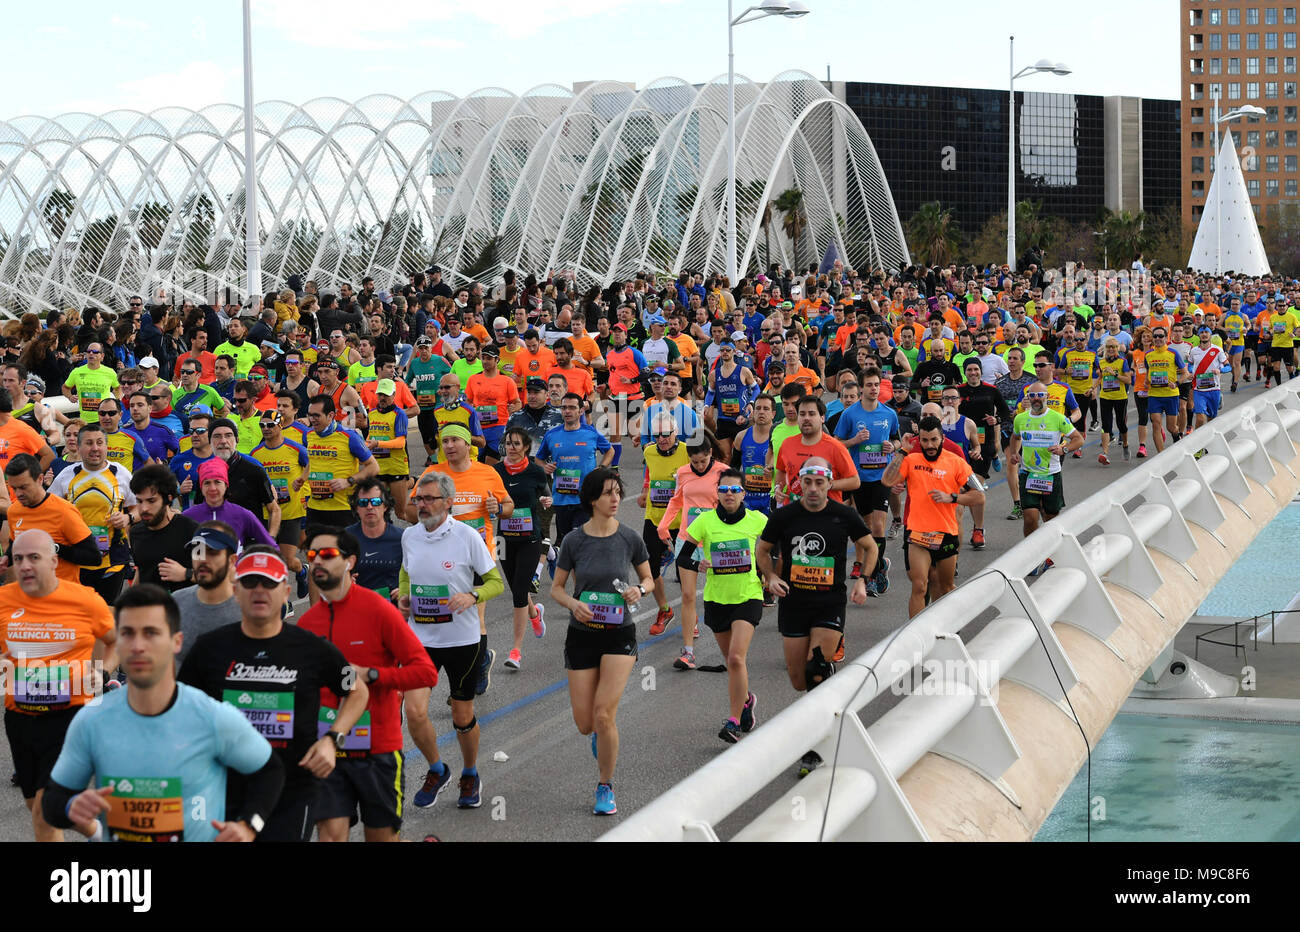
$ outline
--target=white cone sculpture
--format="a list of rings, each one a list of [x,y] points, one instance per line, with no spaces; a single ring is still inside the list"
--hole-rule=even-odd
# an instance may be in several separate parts
[[[1232,133],[1224,133],[1220,150],[1218,170],[1214,173],[1188,263],[1188,269],[1210,273],[1230,271],[1253,276],[1269,274],[1270,268],[1247,192],[1247,187],[1233,143]]]

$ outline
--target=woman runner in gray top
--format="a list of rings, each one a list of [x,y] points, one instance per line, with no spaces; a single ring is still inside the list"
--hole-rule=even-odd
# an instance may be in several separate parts
[[[573,717],[581,735],[592,734],[592,750],[600,769],[593,813],[607,816],[617,812],[612,786],[619,742],[615,718],[619,702],[638,655],[635,622],[629,610],[652,586],[648,552],[641,535],[617,522],[617,513],[624,489],[617,470],[601,466],[584,477],[579,492],[580,503],[592,518],[566,535],[560,548],[551,594],[556,603],[569,610],[571,620],[564,647]],[[634,569],[640,585],[625,583],[629,569]],[[564,590],[571,573],[574,581],[573,596]]]

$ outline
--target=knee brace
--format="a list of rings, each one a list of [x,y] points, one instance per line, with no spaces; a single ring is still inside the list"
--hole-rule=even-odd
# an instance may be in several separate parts
[[[806,661],[805,670],[805,690],[810,691],[825,680],[835,672],[833,663],[825,659],[821,647],[814,647],[812,657]]]
[[[461,734],[466,734],[472,731],[477,726],[477,720],[476,715],[464,726],[453,724],[456,731]]]

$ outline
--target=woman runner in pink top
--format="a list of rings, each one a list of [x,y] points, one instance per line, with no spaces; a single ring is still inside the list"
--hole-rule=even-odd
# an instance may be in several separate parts
[[[721,450],[715,435],[701,427],[700,434],[687,445],[689,463],[679,468],[676,475],[676,489],[657,528],[660,539],[668,543],[671,539],[670,528],[674,518],[684,512],[683,529],[702,513],[716,508],[718,504],[717,488],[720,474],[728,467],[721,459]],[[698,547],[685,547],[685,536],[681,535],[678,542],[677,565],[682,595],[682,633],[684,645],[674,667],[680,670],[692,670],[696,668],[693,643],[698,634],[696,600],[700,552]]]

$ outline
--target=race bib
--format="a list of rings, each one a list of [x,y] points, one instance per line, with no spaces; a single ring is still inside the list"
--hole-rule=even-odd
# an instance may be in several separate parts
[[[983,445],[986,441],[986,426],[979,426],[977,429],[977,434],[978,444]]]
[[[371,748],[371,720],[370,711],[366,710],[352,729],[347,732],[342,749],[336,750],[336,758],[352,758],[368,756]],[[321,705],[319,709],[317,739],[325,737],[326,733],[332,729],[339,710]]]
[[[676,485],[675,479],[662,479],[660,480],[651,480],[650,484],[649,499],[652,506],[657,507],[667,507],[675,491]]]
[[[752,466],[745,469],[744,474],[744,486],[747,491],[756,492],[770,492],[772,483],[772,474],[765,466]]]
[[[101,392],[79,392],[80,405],[83,412],[90,413],[96,413],[103,397]]]
[[[1025,487],[1026,491],[1041,493],[1052,493],[1054,486],[1054,477],[1050,474],[1032,473],[1026,478]]]
[[[114,792],[108,799],[110,807],[106,817],[108,829],[115,841],[123,842],[180,842],[184,840],[184,804],[181,780],[177,777],[150,778],[146,777],[104,777],[99,786],[114,786]]]
[[[592,619],[585,624],[594,627],[620,627],[624,622],[626,604],[619,594],[599,592],[584,591],[579,596],[579,600],[589,607],[593,615]]]
[[[276,499],[278,503],[284,503],[289,501],[290,495],[288,479],[284,478],[270,477],[270,481],[276,494]]]
[[[740,411],[739,398],[731,397],[733,398],[723,398],[721,402],[721,412],[724,416],[733,417],[737,416]]]
[[[1169,375],[1167,370],[1162,369],[1151,371],[1149,379],[1150,385],[1157,388],[1165,387],[1169,387]]]
[[[1276,334],[1282,334],[1286,333],[1287,325],[1285,320],[1275,320],[1272,325],[1273,331]]]
[[[1083,380],[1089,378],[1091,368],[1087,362],[1076,362],[1071,365],[1071,377],[1076,380]]]
[[[749,573],[753,571],[752,553],[748,540],[729,540],[713,542],[710,546],[709,561],[714,575],[729,575]]]
[[[411,602],[412,619],[415,623],[424,624],[446,623],[452,621],[452,614],[449,605],[450,594],[448,585],[412,585]]]
[[[686,517],[681,524],[682,533],[676,542],[675,549],[675,555],[680,555],[686,547],[686,532],[692,522],[707,510],[702,508],[689,508],[686,513]],[[693,550],[689,559],[697,561],[702,557],[702,551],[697,545]]]
[[[888,463],[888,455],[883,452],[883,443],[866,443],[859,448],[858,464],[863,467],[879,467]]]
[[[334,497],[334,492],[331,486],[334,476],[325,472],[310,472],[308,477],[311,496],[315,499],[329,499]]]
[[[1111,374],[1104,374],[1102,380],[1102,387],[1103,391],[1113,392],[1119,390],[1119,383],[1118,376]]]
[[[555,471],[555,491],[563,494],[578,495],[581,478],[581,471],[577,469],[560,468]]]
[[[1218,387],[1218,377],[1217,373],[1211,372],[1197,374],[1195,386],[1197,390],[1205,391],[1216,390]]]
[[[914,544],[930,551],[937,551],[942,547],[945,537],[945,533],[941,531],[921,531],[909,530],[909,543]]]
[[[794,554],[791,559],[789,582],[793,587],[822,590],[828,589],[833,585],[834,563],[833,557],[819,557]]]
[[[294,692],[271,692],[250,690],[226,689],[222,695],[223,701],[237,708],[263,737],[269,740],[289,741],[293,736],[294,710]]]
[[[526,536],[531,536],[534,527],[531,509],[527,508],[516,508],[510,517],[502,517],[499,522],[500,531],[502,535],[519,537]]]
[[[494,426],[497,424],[498,416],[498,410],[496,405],[483,405],[481,406],[476,406],[475,409],[479,415],[481,425],[485,427]]]
[[[111,538],[111,529],[106,526],[91,525],[90,530],[95,538],[96,544],[101,554],[107,553],[110,548]]]
[[[435,391],[434,393],[417,393],[416,398],[418,407],[423,408],[433,408],[437,406],[438,402],[438,398]]]
[[[71,681],[70,666],[65,664],[41,665],[16,667],[14,674],[14,687],[13,698],[15,706],[20,710],[41,712],[68,707],[71,702]]]

